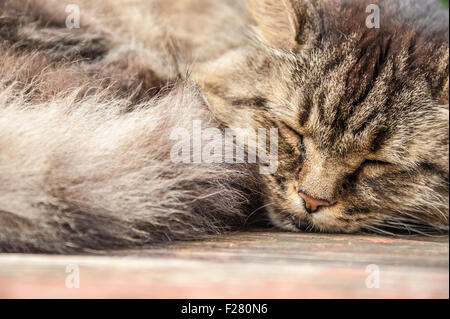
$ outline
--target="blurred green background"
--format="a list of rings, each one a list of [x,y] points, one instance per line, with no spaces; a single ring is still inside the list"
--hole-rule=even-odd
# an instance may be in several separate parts
[[[449,0],[440,0],[441,4],[442,2],[443,4],[446,8],[449,8]]]

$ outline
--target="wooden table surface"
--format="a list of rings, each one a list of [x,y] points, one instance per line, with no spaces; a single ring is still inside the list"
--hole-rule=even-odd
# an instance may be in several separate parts
[[[108,256],[54,256],[42,255],[0,254],[0,298],[232,298],[449,298],[449,252],[448,237],[407,237],[397,238],[369,235],[299,234],[261,230],[256,230],[215,237],[205,241],[173,243],[168,245],[131,250],[111,252]],[[67,288],[74,285],[77,272],[79,276],[79,288]]]

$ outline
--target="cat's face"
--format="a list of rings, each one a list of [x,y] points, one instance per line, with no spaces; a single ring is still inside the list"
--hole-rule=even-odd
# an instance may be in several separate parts
[[[253,4],[267,47],[253,47],[253,53],[239,67],[246,76],[230,73],[225,76],[216,76],[209,86],[214,91],[209,99],[225,109],[233,108],[232,112],[220,110],[216,112],[231,127],[277,127],[279,131],[278,169],[274,174],[264,175],[268,196],[266,203],[271,221],[279,227],[290,230],[309,230],[351,232],[359,230],[429,232],[448,229],[448,154],[449,150],[448,109],[448,38],[437,36],[432,32],[415,32],[412,26],[393,26],[385,16],[385,29],[373,30],[365,29],[364,19],[353,19],[352,26],[337,20],[365,13],[360,1],[349,1],[348,7],[340,8],[342,16],[336,17],[317,7],[303,7],[303,1],[285,1],[255,0]],[[289,39],[289,32],[299,30],[299,12],[315,13],[317,18],[335,20],[322,22],[316,29],[313,24],[307,26],[310,35],[300,44],[298,34]],[[448,19],[443,18],[439,27],[448,32]],[[279,17],[292,23],[283,25],[270,20]],[[394,16],[398,7],[385,8]],[[266,8],[278,13],[276,17],[271,17]],[[279,29],[280,37],[274,36],[274,26]],[[226,85],[218,83],[224,78],[231,80]]]
[[[344,63],[331,71],[319,68],[311,72],[306,70],[317,66],[304,66],[302,74],[292,82],[296,90],[279,91],[266,99],[275,103],[272,110],[269,106],[266,119],[276,123],[279,130],[279,165],[276,173],[264,176],[270,195],[269,215],[274,224],[291,230],[352,231],[363,229],[387,229],[392,230],[409,227],[413,230],[431,231],[430,227],[420,226],[416,223],[446,225],[448,214],[448,109],[437,104],[426,91],[426,83],[411,78],[391,79],[392,66],[388,64],[381,68],[376,80],[372,71],[365,70],[370,81],[359,80],[357,87],[352,88],[348,79],[355,66],[351,63]],[[312,74],[321,74],[320,80]],[[345,54],[341,58],[348,59],[349,55]],[[320,63],[325,69],[327,63]]]

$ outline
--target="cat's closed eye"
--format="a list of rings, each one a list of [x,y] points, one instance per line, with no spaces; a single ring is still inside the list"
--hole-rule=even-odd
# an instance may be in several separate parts
[[[360,177],[362,175],[366,168],[374,168],[387,167],[392,165],[391,163],[379,160],[375,160],[365,159],[360,165],[354,172],[347,175],[347,179],[350,181],[354,181]]]
[[[390,163],[385,161],[377,160],[369,160],[367,159],[363,161],[363,163],[359,166],[363,168],[370,165],[371,166],[384,166],[393,165]]]
[[[367,159],[363,161],[358,168],[355,173],[358,174],[362,172],[365,168],[378,168],[391,166],[394,164],[385,161],[379,160],[371,160]]]

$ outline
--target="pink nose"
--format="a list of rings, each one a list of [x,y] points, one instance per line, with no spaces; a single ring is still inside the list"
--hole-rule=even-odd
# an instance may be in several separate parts
[[[326,207],[330,206],[330,203],[327,201],[322,200],[313,198],[307,195],[301,191],[299,191],[299,195],[305,202],[305,207],[308,213],[312,213],[316,211],[321,207]]]

